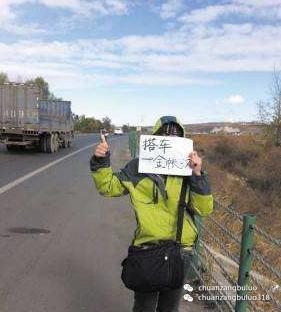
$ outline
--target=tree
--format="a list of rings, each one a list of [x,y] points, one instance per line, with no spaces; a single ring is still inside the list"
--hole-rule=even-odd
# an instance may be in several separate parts
[[[108,131],[110,131],[112,127],[111,120],[110,118],[106,116],[107,117],[102,118],[102,127],[106,129]]]
[[[34,84],[39,88],[41,95],[42,99],[47,100],[54,101],[58,100],[62,100],[62,98],[57,97],[51,92],[50,91],[48,82],[43,78],[43,77],[39,76],[34,79],[27,80],[26,83]]]
[[[64,100],[60,97],[57,97],[51,92],[50,91],[48,98],[48,100],[55,101],[61,101]]]
[[[3,83],[9,82],[9,80],[7,74],[3,72],[0,72],[0,84],[5,84]]]
[[[129,125],[124,124],[122,127],[123,132],[125,133],[129,132],[130,128],[129,129]]]
[[[266,130],[267,134],[276,146],[281,146],[281,72],[274,69],[271,90],[271,96],[270,100],[265,102],[263,101],[258,102],[259,118],[264,123]]]
[[[42,99],[48,100],[50,96],[49,85],[47,81],[45,81],[43,77],[39,76],[34,79],[27,80],[26,83],[34,84],[39,88],[41,95]]]
[[[98,119],[96,119],[93,117],[85,117],[85,115],[80,115],[82,116],[75,115],[74,120],[74,127],[75,131],[83,132],[88,133],[95,132],[99,132],[104,126],[103,122]],[[103,121],[105,119],[104,117]]]

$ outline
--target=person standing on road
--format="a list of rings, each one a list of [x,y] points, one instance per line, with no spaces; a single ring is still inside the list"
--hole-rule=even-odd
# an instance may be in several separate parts
[[[124,168],[117,172],[113,172],[110,163],[110,155],[109,146],[104,137],[101,143],[97,146],[94,154],[90,162],[93,180],[100,194],[106,197],[115,197],[129,194],[135,213],[137,222],[137,226],[132,244],[139,247],[144,248],[150,244],[156,244],[166,240],[173,240],[175,236],[177,224],[177,211],[183,177],[179,176],[153,175],[149,174],[138,173],[138,158],[131,160]],[[213,209],[213,200],[208,181],[207,173],[202,170],[202,160],[196,151],[188,155],[193,171],[188,181],[186,198],[192,213],[186,210],[184,216],[182,234],[182,248],[181,252],[184,262],[185,282],[188,282],[188,278],[191,268],[190,264],[193,257],[193,248],[197,235],[197,230],[191,214],[196,214],[203,217],[209,216]],[[134,292],[134,303],[133,312],[178,312],[179,305],[183,290],[182,287],[178,289],[150,293]],[[184,128],[176,118],[172,116],[164,116],[157,121],[153,129],[152,134],[166,136],[175,136],[184,137],[185,133]]]

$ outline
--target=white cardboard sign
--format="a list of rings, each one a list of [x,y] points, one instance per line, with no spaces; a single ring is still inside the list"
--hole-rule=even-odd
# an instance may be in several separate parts
[[[188,156],[193,150],[193,140],[179,137],[168,136],[140,135],[139,158],[139,173],[152,173],[169,175],[173,175],[188,176],[192,175],[192,170],[189,165],[189,160]]]

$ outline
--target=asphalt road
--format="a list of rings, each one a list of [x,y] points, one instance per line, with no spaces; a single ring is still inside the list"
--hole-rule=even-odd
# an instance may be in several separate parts
[[[93,185],[89,172],[89,160],[93,147],[88,147],[99,140],[98,135],[81,135],[76,137],[73,146],[69,149],[61,150],[55,155],[43,154],[33,151],[8,153],[2,145],[0,151],[0,312],[127,312],[131,311],[133,299],[132,292],[123,287],[120,278],[121,269],[120,264],[127,252],[127,248],[132,238],[135,225],[134,216],[127,197],[107,199],[98,194]],[[128,136],[113,137],[111,142],[113,167],[118,168],[129,160],[127,146]],[[183,311],[207,311],[205,309],[183,302]]]

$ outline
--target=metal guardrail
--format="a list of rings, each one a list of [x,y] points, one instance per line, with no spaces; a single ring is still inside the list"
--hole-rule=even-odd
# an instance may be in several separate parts
[[[233,204],[226,207],[217,201],[215,201],[215,211],[222,213],[226,213],[234,222],[238,221],[242,226],[241,238],[232,232],[225,226],[217,221],[213,216],[209,216],[207,219],[225,237],[227,237],[239,247],[240,251],[240,257],[233,255],[229,249],[220,238],[215,235],[208,227],[204,225],[204,219],[195,215],[195,221],[198,231],[198,239],[195,246],[195,252],[193,264],[193,276],[197,278],[201,283],[210,283],[210,280],[219,286],[220,282],[214,274],[209,269],[207,263],[207,258],[204,253],[211,259],[228,283],[236,289],[235,301],[231,300],[214,301],[218,311],[233,311],[237,312],[256,311],[281,311],[281,304],[278,298],[278,290],[281,297],[281,272],[263,255],[255,247],[255,242],[258,236],[263,240],[280,250],[281,244],[281,240],[275,238],[256,225],[256,216],[252,214],[240,214],[234,208]],[[232,261],[236,266],[238,278],[232,275],[226,268],[225,264],[211,249],[204,237],[204,233],[208,235],[208,240],[218,246],[220,251],[224,253],[226,257]],[[270,274],[271,283],[276,286],[277,292],[274,292],[272,288],[265,285],[261,280],[261,274],[259,278],[258,274],[252,271],[252,261],[259,262]],[[129,134],[129,146],[132,158],[137,157],[139,150],[139,133],[135,131]],[[254,286],[257,288],[257,295],[261,296],[267,307],[261,309],[256,301],[251,301],[247,291]],[[227,293],[218,289],[217,293],[228,298]],[[209,274],[209,281],[205,281],[203,277],[205,273]],[[214,295],[216,292],[210,289],[209,293]]]
[[[281,274],[268,259],[255,248],[254,236],[256,242],[259,237],[277,247],[281,253],[279,241],[255,225],[256,219],[255,215],[247,214],[243,215],[234,210],[234,206],[223,207],[219,202],[215,203],[216,208],[231,215],[234,220],[238,220],[243,223],[243,226],[240,250],[239,269],[239,275],[237,285],[240,286],[257,287],[257,293],[266,305],[267,308],[259,309],[259,301],[243,300],[236,301],[235,311],[265,311],[263,310],[272,311],[281,311],[281,304],[277,297],[278,297],[278,288],[280,288],[281,282]],[[267,283],[263,282],[264,277],[260,276],[258,279],[258,274],[252,271],[251,269],[253,261],[267,269],[268,275],[271,277],[266,279]],[[247,292],[242,290],[243,291],[237,291],[237,295],[247,297]],[[277,291],[275,294],[272,289],[275,284]],[[268,288],[268,280],[270,280],[272,285]]]

